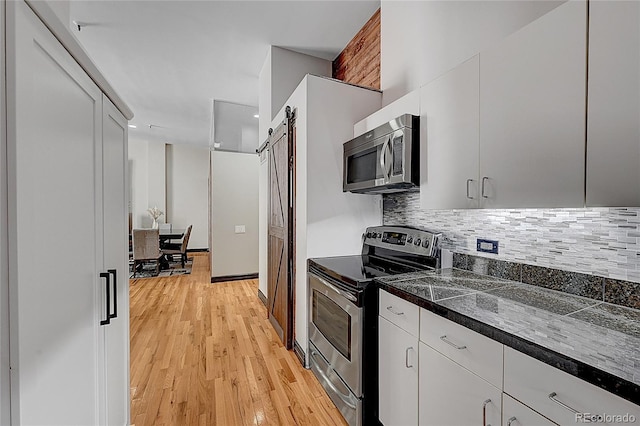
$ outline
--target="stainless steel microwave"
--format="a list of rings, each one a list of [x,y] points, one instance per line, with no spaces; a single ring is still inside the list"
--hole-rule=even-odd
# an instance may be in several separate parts
[[[343,147],[343,192],[347,191],[359,193],[388,193],[404,191],[419,186],[419,117],[409,114],[405,114],[345,143]]]

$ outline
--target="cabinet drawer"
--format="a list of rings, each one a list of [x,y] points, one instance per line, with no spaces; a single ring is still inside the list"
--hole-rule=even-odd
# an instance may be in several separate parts
[[[574,424],[581,421],[579,417],[582,413],[616,415],[633,415],[636,419],[640,419],[640,407],[578,378],[510,348],[505,348],[505,375],[504,392],[523,402],[546,417],[560,424]],[[611,424],[604,422],[597,422],[601,424]]]
[[[420,340],[484,379],[498,388],[502,390],[503,364],[503,348],[502,344],[421,308],[420,317]]]
[[[379,301],[379,315],[385,318],[414,336],[418,337],[419,325],[419,312],[420,308],[412,303],[391,294],[383,290],[380,290]]]
[[[503,394],[503,426],[553,426],[557,424],[552,422],[533,410],[517,401],[506,394]]]

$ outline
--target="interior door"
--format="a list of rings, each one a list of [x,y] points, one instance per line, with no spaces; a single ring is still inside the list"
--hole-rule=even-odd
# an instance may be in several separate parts
[[[293,337],[292,327],[293,321],[292,266],[291,258],[292,248],[292,173],[293,169],[292,146],[292,129],[290,119],[290,112],[286,118],[272,133],[270,137],[269,159],[269,195],[267,272],[268,288],[267,303],[269,319],[287,349],[291,349]]]
[[[97,220],[100,216],[102,195],[101,178],[96,171],[102,160],[97,147],[101,138],[102,96],[100,90],[24,2],[7,2],[7,65],[8,109],[7,126],[9,190],[9,228],[11,400],[12,424],[34,425],[43,424],[89,425],[98,424],[97,403],[100,399],[98,369],[99,359],[99,302],[105,283],[99,277],[101,257],[99,252]]]
[[[110,323],[104,327],[105,365],[106,402],[104,424],[111,425],[123,425],[129,423],[129,285],[127,260],[126,256],[128,243],[127,228],[127,185],[125,180],[127,159],[127,121],[111,102],[103,94],[102,156],[103,160],[103,211],[104,267],[110,275],[111,293],[109,311]]]

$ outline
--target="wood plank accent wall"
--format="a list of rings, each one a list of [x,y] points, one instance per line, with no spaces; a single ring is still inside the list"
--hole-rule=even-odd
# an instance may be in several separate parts
[[[333,62],[333,77],[346,82],[380,90],[380,9],[378,9]]]

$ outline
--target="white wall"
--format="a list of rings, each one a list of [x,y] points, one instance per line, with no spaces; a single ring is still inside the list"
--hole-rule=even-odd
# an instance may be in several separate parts
[[[267,273],[267,244],[268,216],[267,212],[268,206],[268,195],[269,191],[268,172],[269,163],[268,158],[269,151],[265,150],[260,157],[259,174],[259,224],[258,229],[259,237],[258,241],[259,249],[259,267],[258,271],[259,275],[259,290],[266,298],[267,292],[267,283],[266,279]]]
[[[165,190],[166,190],[165,171],[165,144],[137,139],[129,139],[128,156],[129,167],[130,197],[131,211],[133,215],[133,228],[150,228],[153,221],[146,210],[152,207],[159,207],[166,215],[159,217],[159,222],[166,222],[167,216]]]
[[[133,228],[141,228],[150,227],[152,223],[152,219],[148,216],[147,209],[149,208],[148,197],[149,190],[148,185],[148,147],[149,143],[145,141],[130,139],[128,149],[129,172],[130,176],[130,197],[131,209],[133,217]],[[163,149],[165,144],[162,144]]]
[[[182,228],[193,225],[188,247],[190,249],[208,249],[208,230],[209,222],[208,218],[209,206],[208,184],[209,174],[209,151],[208,147],[181,145],[167,145],[166,154],[166,220],[175,227]]]
[[[386,105],[425,84],[468,59],[499,40],[538,18],[559,5],[563,1],[521,1],[381,1],[381,88],[383,92],[383,104]]]
[[[268,52],[259,76],[259,129],[258,138],[260,146],[268,137],[268,129],[278,125],[283,119],[272,122],[276,112],[281,111],[283,106],[288,105],[291,101],[287,101],[303,79],[308,73],[326,76],[331,76],[332,70],[332,62],[277,47],[271,46]],[[267,241],[266,237],[260,240],[260,257],[259,288],[263,294],[267,295],[266,264]],[[260,210],[266,212],[268,197],[263,191],[268,191],[267,176],[266,172],[260,177]],[[260,222],[260,235],[267,235],[267,223],[266,219]],[[299,103],[295,104],[299,106],[303,104]]]
[[[260,117],[259,126],[259,139],[261,144],[268,136],[268,130],[277,112],[284,106],[286,101],[307,74],[331,77],[332,73],[332,63],[333,62],[271,45],[259,76],[259,113]]]
[[[149,142],[147,146],[147,157],[148,161],[147,168],[147,181],[148,195],[147,204],[151,207],[156,206],[167,214],[166,195],[166,155],[167,145],[160,143]],[[166,216],[164,216],[159,219],[160,222],[166,222]]]
[[[380,225],[382,220],[381,197],[376,195],[342,193],[342,173],[343,143],[353,137],[353,125],[381,107],[381,96],[379,92],[360,88],[328,79],[309,75],[299,85],[285,104],[297,109],[296,130],[296,141],[295,264],[295,322],[294,327],[295,339],[306,352],[308,340],[307,334],[308,310],[307,281],[307,259],[315,257],[361,254],[361,235],[367,226]],[[271,125],[277,125],[285,116],[282,108]]]
[[[259,240],[258,228],[259,216],[258,212],[260,163],[257,155],[253,154],[211,151],[211,166],[212,182],[211,187],[212,221],[212,243],[211,256],[212,262],[211,271],[212,277],[220,277],[234,275],[256,274],[259,268],[258,244]],[[234,228],[239,225],[245,227],[245,233],[236,233]]]

